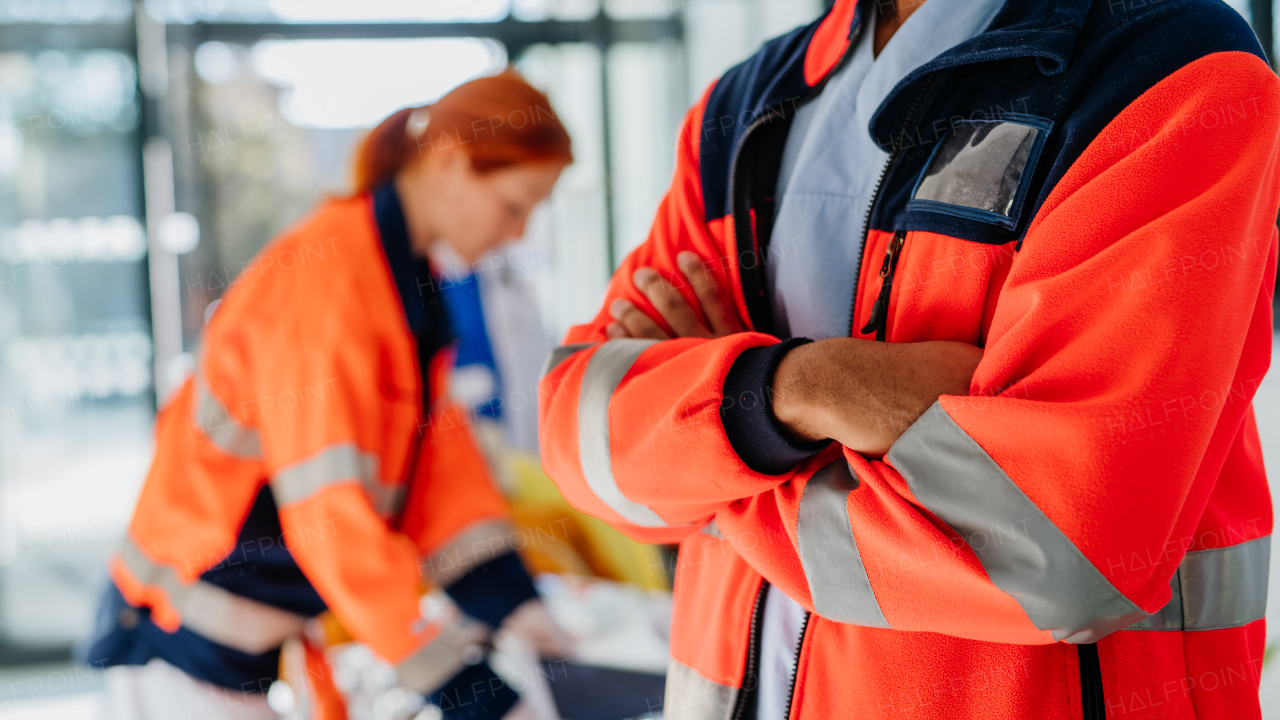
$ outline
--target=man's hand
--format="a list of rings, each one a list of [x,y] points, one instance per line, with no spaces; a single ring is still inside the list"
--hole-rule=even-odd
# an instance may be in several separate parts
[[[636,286],[649,300],[678,337],[693,337],[714,338],[744,331],[728,292],[717,284],[696,253],[685,251],[677,254],[677,265],[692,287],[711,328],[706,327],[680,292],[651,268],[641,268],[634,273],[633,280]],[[663,340],[670,339],[669,335],[651,318],[629,301],[619,298],[610,305],[610,314],[615,320],[606,327],[607,338],[612,339],[627,337]]]
[[[941,394],[967,395],[972,376],[983,350],[961,342],[888,343],[849,338],[836,338],[803,345],[789,352],[779,366],[773,382],[773,411],[777,418],[797,440],[812,441],[830,438],[862,454],[882,454]],[[744,331],[727,290],[718,285],[695,253],[687,251],[677,254],[677,265],[693,288],[711,328],[704,325],[681,293],[650,267],[635,271],[633,281],[678,336],[713,338]],[[665,340],[671,337],[652,319],[628,300],[618,299],[609,308],[614,321],[605,328],[608,338],[639,338]]]
[[[942,395],[968,395],[972,377],[983,351],[967,343],[947,341],[904,343],[886,343],[854,338],[835,338],[806,344],[789,351],[780,363],[773,381],[773,409],[776,418],[798,439],[806,441],[833,439],[846,447],[865,454],[883,454],[911,424]]]

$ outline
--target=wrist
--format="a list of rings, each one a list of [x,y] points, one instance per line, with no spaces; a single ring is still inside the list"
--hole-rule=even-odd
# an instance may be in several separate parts
[[[751,347],[742,351],[729,369],[724,381],[720,415],[726,437],[736,453],[749,469],[768,475],[778,475],[786,472],[825,447],[826,443],[810,443],[799,441],[774,415],[774,378],[780,361],[793,350],[812,342],[804,338],[793,338],[776,344]]]
[[[811,399],[816,395],[814,385],[822,375],[813,371],[814,365],[826,351],[830,340],[822,340],[793,348],[782,357],[772,379],[773,414],[777,421],[794,440],[801,442],[813,442],[835,437],[826,430],[821,413]]]

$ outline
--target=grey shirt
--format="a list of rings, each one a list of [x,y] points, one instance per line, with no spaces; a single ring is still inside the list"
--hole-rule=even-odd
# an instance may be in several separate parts
[[[858,274],[866,211],[888,157],[871,139],[869,121],[887,95],[907,74],[949,48],[980,33],[994,18],[1005,0],[929,0],[902,25],[878,57],[873,57],[873,24],[865,27],[851,56],[817,97],[799,110],[785,143],[777,190],[779,202],[771,243],[768,278],[777,329],[780,336],[847,337],[850,333],[852,295]],[[805,609],[772,585],[767,593],[762,635],[757,720],[785,720]]]
[[[858,274],[866,212],[888,155],[874,143],[869,131],[869,120],[889,93],[906,75],[944,51],[982,32],[1003,5],[1003,0],[929,0],[904,23],[878,57],[873,58],[871,24],[864,28],[855,51],[817,98],[800,109],[786,141],[778,183],[778,211],[772,237],[768,278],[779,335],[817,338],[849,336],[852,295]]]

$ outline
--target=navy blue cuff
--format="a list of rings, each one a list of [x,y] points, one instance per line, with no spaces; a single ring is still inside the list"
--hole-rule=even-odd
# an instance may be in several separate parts
[[[828,446],[829,440],[810,443],[797,443],[788,436],[774,415],[772,407],[772,381],[778,366],[787,352],[812,340],[805,338],[793,338],[774,345],[754,347],[743,351],[734,362],[725,378],[721,408],[722,423],[730,444],[748,467],[757,472],[772,475],[782,474]]]
[[[428,696],[427,700],[441,709],[444,720],[475,720],[479,718],[499,720],[519,701],[519,695],[493,672],[487,663],[482,662],[463,669],[436,692]]]
[[[444,590],[466,614],[495,628],[499,627],[505,618],[521,604],[537,595],[533,582],[516,552],[509,552],[474,567]]]

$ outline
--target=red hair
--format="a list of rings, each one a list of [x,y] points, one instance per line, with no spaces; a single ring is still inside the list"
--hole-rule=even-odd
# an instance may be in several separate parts
[[[548,162],[571,163],[573,159],[569,135],[552,109],[549,100],[516,72],[509,69],[500,74],[476,79],[458,86],[432,105],[400,110],[385,119],[363,139],[356,150],[353,171],[354,186],[357,192],[367,191],[388,181],[404,166],[434,149],[457,147],[468,149],[473,168],[481,174],[517,164]]]

